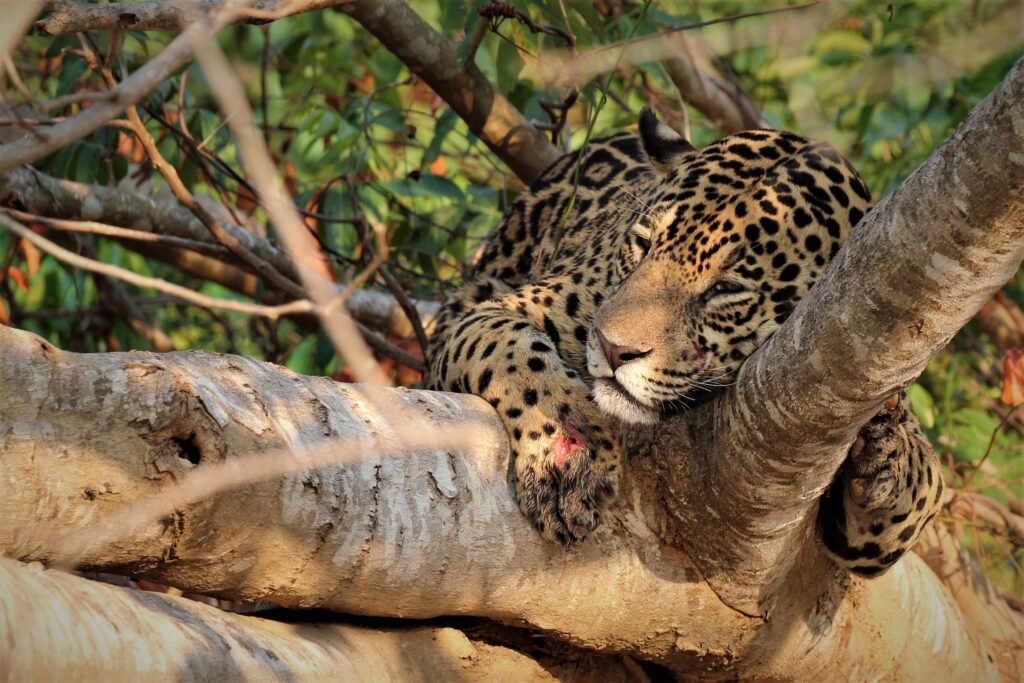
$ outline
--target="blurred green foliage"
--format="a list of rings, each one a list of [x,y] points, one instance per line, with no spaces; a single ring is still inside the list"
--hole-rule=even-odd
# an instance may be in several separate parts
[[[442,297],[521,185],[429,88],[411,78],[407,67],[341,12],[328,9],[259,26],[226,29],[218,41],[235,63],[297,204],[323,215],[365,222],[318,222],[316,228],[341,282],[368,267],[373,230],[382,230],[391,248],[388,264],[409,293],[424,298]],[[689,34],[725,79],[749,95],[772,125],[830,141],[848,156],[880,199],[923,162],[1022,54],[1024,11],[1019,0],[926,0],[886,3],[853,0],[785,13],[716,24]],[[1024,418],[1004,420],[1008,408],[999,404],[1001,354],[987,337],[969,325],[935,361],[910,393],[916,410],[948,464],[954,486],[984,458],[987,467],[970,484],[1005,502],[1023,496]],[[147,347],[147,342],[108,310],[90,276],[45,256],[37,265],[0,230],[1,272],[28,274],[25,290],[14,275],[3,279],[0,300],[13,323],[39,333],[65,349],[98,351]],[[144,116],[162,151],[194,191],[216,197],[220,191],[239,209],[251,209],[232,137],[198,68],[194,65],[163,84],[144,101]],[[167,333],[178,347],[228,351],[279,362],[303,373],[330,373],[339,369],[324,338],[288,319],[276,322],[170,304],[156,292],[135,290],[155,326]],[[512,4],[538,22],[570,30],[579,52],[699,21],[766,9],[766,3],[749,0],[670,0],[654,3],[607,0],[520,0]],[[586,139],[634,126],[638,110],[649,102],[680,113],[680,99],[657,61],[636,62],[622,55],[614,72],[578,83],[580,95],[558,144],[576,148]],[[560,101],[566,88],[543,80],[537,67],[565,52],[564,42],[556,36],[532,33],[521,23],[508,19],[484,39],[475,55],[476,64],[527,118],[549,122],[540,100]],[[117,128],[105,128],[36,163],[46,173],[80,182],[121,185],[167,196],[161,181]],[[25,83],[42,100],[103,87],[72,49],[77,39],[29,36],[13,55]],[[225,298],[240,296],[97,237],[95,247],[99,259]],[[467,53],[481,2],[411,2],[419,13]],[[1000,584],[1021,594],[1020,547],[980,533],[969,542]],[[132,71],[161,50],[173,34],[124,32],[120,54],[123,67]],[[700,145],[720,135],[697,110],[686,111],[692,138]],[[1023,286],[1015,280],[1005,291],[1018,305],[1024,302]],[[109,33],[91,35],[102,55],[112,49]],[[204,152],[201,157],[179,132],[183,123]],[[50,233],[58,241],[75,246],[67,235]],[[261,208],[251,210],[257,222],[266,222]]]

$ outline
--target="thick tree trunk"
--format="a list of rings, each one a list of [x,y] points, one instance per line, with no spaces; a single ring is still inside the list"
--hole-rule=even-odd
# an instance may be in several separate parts
[[[269,600],[288,607],[317,606],[350,613],[423,618],[449,614],[482,616],[543,632],[575,645],[662,663],[676,672],[813,679],[851,671],[909,680],[933,674],[975,680],[1016,675],[1020,643],[990,642],[973,632],[950,593],[920,559],[910,556],[879,580],[848,579],[817,553],[813,537],[802,539],[804,561],[788,583],[777,587],[771,617],[743,615],[722,602],[684,554],[658,540],[668,518],[663,492],[655,482],[661,459],[686,455],[686,443],[677,443],[673,452],[638,456],[618,507],[595,537],[571,554],[542,541],[519,514],[506,485],[507,440],[494,413],[476,397],[425,392],[375,391],[371,402],[359,387],[306,377],[247,359],[203,353],[79,355],[61,352],[32,334],[0,328],[0,383],[22,391],[0,393],[0,480],[20,482],[0,502],[0,553],[24,560],[52,561],[83,538],[103,538],[110,522],[122,525],[120,537],[107,547],[85,548],[83,567],[142,575],[194,591],[245,600]],[[218,462],[236,462],[236,474],[246,477],[291,453],[301,467],[333,456],[341,464],[316,471],[298,471],[167,512],[138,525],[123,510],[148,496],[172,496],[170,482],[213,476]],[[476,425],[473,441],[464,448],[391,452],[392,431],[382,416],[400,405],[421,420],[459,432]],[[1007,615],[1010,633],[1022,623]],[[691,533],[717,534],[713,527]]]

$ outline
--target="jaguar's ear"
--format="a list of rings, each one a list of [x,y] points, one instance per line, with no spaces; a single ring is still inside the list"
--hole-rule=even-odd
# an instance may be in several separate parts
[[[645,107],[641,113],[639,121],[639,131],[642,146],[653,168],[660,173],[666,173],[676,167],[682,159],[695,151],[694,146],[668,126],[659,120],[650,107]]]

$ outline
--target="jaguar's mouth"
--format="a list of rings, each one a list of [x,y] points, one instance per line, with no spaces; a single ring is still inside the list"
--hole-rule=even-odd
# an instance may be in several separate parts
[[[636,398],[617,381],[613,378],[599,378],[595,380],[592,397],[602,411],[627,423],[652,425],[657,423],[660,418],[660,411],[643,403]]]

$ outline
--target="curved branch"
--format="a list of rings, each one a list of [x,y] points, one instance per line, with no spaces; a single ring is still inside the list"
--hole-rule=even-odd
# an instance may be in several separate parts
[[[745,93],[714,76],[705,56],[694,40],[678,34],[672,45],[677,48],[664,61],[670,79],[686,103],[692,105],[707,117],[718,130],[729,133],[751,129],[771,127],[762,117],[757,107]]]
[[[766,587],[783,576],[793,562],[792,543],[807,536],[820,492],[831,482],[859,428],[890,395],[914,381],[930,359],[1016,271],[1024,255],[1024,63],[1023,59],[927,162],[861,222],[819,282],[779,331],[741,369],[735,389],[695,420],[715,436],[704,440],[702,478],[682,487],[682,494],[715,490],[714,511],[682,503],[679,512],[691,522],[725,519],[720,535],[687,546],[705,572],[729,585],[729,603],[756,611],[765,610]]]
[[[216,242],[195,215],[182,206],[118,188],[80,183],[51,177],[29,166],[23,166],[6,173],[0,173],[0,205],[52,218],[89,221],[216,246]],[[256,297],[255,279],[235,266],[239,265],[236,259],[217,260],[187,251],[166,248],[152,249],[148,243],[125,240],[127,247],[217,282],[248,297]],[[398,302],[388,295],[370,290],[356,290],[346,301],[347,309],[363,324],[388,336],[412,337],[413,328]],[[247,248],[288,277],[296,278],[291,260],[276,244],[243,227],[221,222],[222,227]],[[424,327],[430,334],[439,304],[427,301],[414,301]]]

